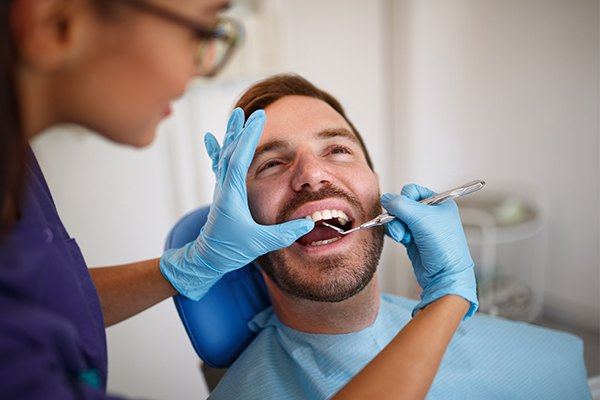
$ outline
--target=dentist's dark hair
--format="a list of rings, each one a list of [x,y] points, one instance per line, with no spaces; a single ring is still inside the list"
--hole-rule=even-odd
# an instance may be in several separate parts
[[[15,81],[15,74],[17,55],[16,46],[12,36],[10,18],[12,1],[1,1],[0,6],[0,28],[1,32],[0,49],[0,77],[1,81],[0,100],[0,239],[5,235],[17,218],[19,206],[23,191],[25,176],[25,161],[27,144],[21,123],[21,116],[18,104]]]
[[[0,241],[6,235],[18,218],[25,185],[26,173],[26,160],[28,148],[28,141],[23,131],[22,120],[22,114],[20,109],[15,80],[19,54],[17,44],[13,34],[13,27],[11,21],[11,9],[15,0],[1,0],[0,5],[0,153]],[[95,8],[99,16],[109,17],[114,16],[117,5],[105,0],[92,0],[91,3]]]
[[[244,92],[234,106],[239,107],[244,111],[246,119],[256,110],[265,108],[276,101],[284,97],[294,95],[305,96],[319,99],[327,103],[345,119],[358,139],[364,153],[368,166],[373,170],[372,162],[363,140],[358,131],[346,115],[344,110],[339,101],[330,94],[318,88],[304,78],[296,74],[286,74],[280,74],[271,76],[252,85]]]

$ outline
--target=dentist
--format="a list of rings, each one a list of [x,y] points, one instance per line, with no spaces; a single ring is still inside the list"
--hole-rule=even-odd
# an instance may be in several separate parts
[[[245,177],[264,123],[264,113],[260,110],[245,121],[237,110],[230,119],[222,148],[210,139],[207,143],[217,181],[208,221],[197,240],[179,249],[168,251],[160,258],[123,265],[88,270],[75,239],[70,237],[62,224],[43,175],[28,142],[45,129],[60,123],[76,123],[114,142],[137,147],[147,146],[154,139],[156,126],[169,110],[169,102],[182,95],[188,82],[195,76],[213,76],[224,66],[240,41],[240,27],[236,21],[218,16],[229,2],[221,0],[3,0],[0,4],[0,73],[2,81],[0,100],[0,398],[38,399],[106,398],[107,362],[105,327],[118,323],[177,293],[198,300],[226,272],[240,268],[264,253],[286,247],[313,228],[314,222],[304,219],[266,227],[253,222],[247,205]],[[377,392],[377,398],[420,398],[426,394],[448,343],[462,318],[476,308],[472,274],[463,272],[473,266],[453,265],[452,254],[465,251],[454,211],[437,210],[439,221],[449,220],[453,230],[437,236],[419,222],[429,210],[411,208],[421,194],[412,197],[391,195],[382,200],[399,219],[388,233],[418,255],[419,247],[429,249],[415,265],[415,273],[447,277],[445,283],[425,292],[431,294],[423,309],[382,353],[339,394],[339,398],[360,398]],[[455,270],[461,270],[460,284],[453,290]]]

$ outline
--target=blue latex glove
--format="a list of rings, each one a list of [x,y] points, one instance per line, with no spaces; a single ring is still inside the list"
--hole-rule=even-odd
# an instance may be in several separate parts
[[[420,200],[433,196],[435,193],[429,189],[411,183],[402,189],[401,195],[385,194],[381,197],[381,204],[391,214],[397,218],[386,225],[386,232],[392,239],[405,245],[418,282],[422,289],[421,301],[413,311],[413,315],[422,308],[445,295],[452,294],[461,296],[471,303],[470,309],[465,316],[465,319],[473,315],[478,307],[474,269],[474,263],[471,257],[463,230],[457,205],[454,201],[447,201],[441,204],[432,206],[419,203]]]
[[[179,249],[172,249],[165,252],[160,261],[160,269],[163,275],[179,293],[193,300],[201,298],[215,282],[228,272],[242,267],[264,254],[289,246],[301,236],[313,229],[315,223],[307,219],[299,219],[276,225],[261,225],[255,222],[249,210],[246,183],[246,176],[265,123],[265,111],[259,110],[253,113],[244,126],[244,112],[238,108],[232,114],[229,121],[222,149],[213,135],[208,132],[205,136],[205,143],[207,151],[212,160],[212,166],[216,179],[213,201],[205,224],[196,240]]]

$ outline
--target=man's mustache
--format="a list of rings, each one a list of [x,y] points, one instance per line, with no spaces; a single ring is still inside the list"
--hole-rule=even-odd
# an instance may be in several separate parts
[[[357,217],[362,221],[365,217],[365,211],[357,197],[338,188],[332,185],[327,185],[317,191],[302,191],[287,202],[278,213],[276,221],[278,224],[289,220],[294,211],[303,205],[309,202],[321,200],[329,198],[342,198],[352,205],[361,214]]]

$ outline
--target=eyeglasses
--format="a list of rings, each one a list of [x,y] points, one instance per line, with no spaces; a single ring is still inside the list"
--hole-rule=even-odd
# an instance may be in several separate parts
[[[198,74],[207,77],[213,77],[224,67],[231,58],[236,48],[243,42],[244,34],[243,26],[238,21],[228,18],[220,18],[212,28],[208,29],[197,22],[191,19],[149,2],[142,0],[117,0],[134,7],[142,11],[150,13],[191,30],[199,40],[199,44],[195,54],[195,61]]]

